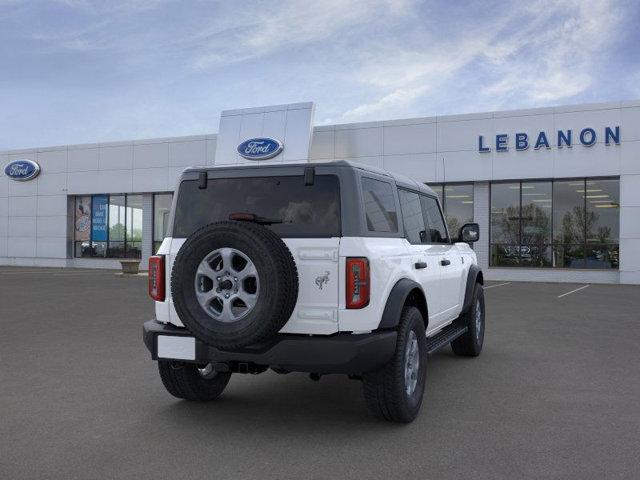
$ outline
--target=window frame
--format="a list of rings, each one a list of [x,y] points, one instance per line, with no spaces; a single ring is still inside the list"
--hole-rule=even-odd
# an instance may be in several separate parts
[[[82,258],[112,260],[115,259],[141,259],[144,242],[144,229],[143,236],[140,243],[140,257],[129,257],[127,253],[128,247],[128,237],[127,233],[128,221],[128,196],[140,196],[142,200],[142,205],[143,219],[142,223],[144,228],[144,193],[94,193],[96,194],[73,195],[74,201],[74,216],[75,214],[75,202],[77,197],[89,196],[91,199],[90,205],[91,205],[89,245],[91,255],[86,257],[81,255],[76,255],[76,243],[82,241],[77,241],[75,237],[75,228],[73,239],[73,258]],[[118,240],[117,242],[122,244],[122,256],[113,256],[108,254],[110,249],[110,209],[112,197],[124,197],[124,225],[123,223],[124,232],[122,241]],[[93,205],[95,196],[107,196],[106,227],[106,241],[95,242],[93,236]],[[94,255],[94,244],[106,244],[105,249],[105,255]]]
[[[151,251],[154,256],[157,252],[156,243],[158,243],[158,249],[169,232],[171,228],[171,219],[170,221],[171,212],[175,195],[175,192],[169,191],[164,192],[152,192],[152,204],[151,213],[152,217],[151,226]],[[171,195],[171,201],[170,214],[167,223],[167,228],[163,240],[156,241],[155,237],[156,215],[155,216],[156,196],[159,195]]]
[[[426,185],[433,190],[439,202],[448,232],[449,238],[451,243],[455,243],[455,240],[451,237],[451,232],[448,228],[449,226],[447,210],[446,187],[451,186],[455,187],[458,186],[466,186],[471,187],[472,200],[471,217],[471,222],[464,221],[460,226],[461,227],[466,224],[475,222],[475,182],[461,181],[463,182],[433,182],[435,183],[425,182]],[[468,244],[473,249],[475,244]],[[440,192],[440,196],[438,196],[438,192]],[[458,231],[453,233],[459,233]]]
[[[362,174],[358,177],[359,201],[361,208],[361,212],[364,230],[367,232],[367,236],[389,238],[404,238],[404,225],[400,220],[401,210],[399,198],[397,190],[399,188],[395,181],[391,178],[373,175],[369,172]],[[368,229],[367,216],[364,195],[365,191],[363,183],[364,179],[380,182],[386,184],[390,187],[394,202],[396,217],[396,231],[379,231]]]
[[[435,201],[438,208],[439,215],[445,230],[447,236],[446,241],[440,242],[434,242],[430,240],[425,244],[436,245],[449,245],[455,243],[450,234],[442,206],[437,196],[438,195],[433,196],[420,191],[419,195],[423,197],[431,199]],[[425,219],[425,224],[428,224],[427,219]],[[425,215],[424,208],[423,210],[423,215]],[[427,227],[429,225],[424,225]]]
[[[425,239],[427,238],[426,235],[427,225],[425,215],[422,206],[421,196],[427,196],[422,193],[405,187],[397,186],[398,198],[400,202],[400,212],[402,216],[402,220],[403,236],[411,245],[426,245],[430,243],[426,241],[422,241],[418,243],[415,243],[410,240],[408,236],[404,218],[405,218],[404,212],[402,209],[402,200],[400,200],[400,192],[403,191],[408,193],[412,193],[418,196],[419,203],[420,207],[420,212],[423,220],[423,224],[425,235]]]
[[[586,257],[582,258],[584,266],[578,267],[553,266],[556,247],[563,246],[577,246],[582,247],[585,254],[589,246],[587,239],[587,229],[586,220],[584,223],[583,242],[579,244],[573,243],[567,244],[555,241],[555,213],[556,205],[554,201],[556,182],[564,182],[579,181],[583,183],[583,189],[586,190],[586,182],[591,180],[595,181],[602,180],[618,180],[618,196],[620,187],[620,176],[595,176],[593,177],[541,178],[525,179],[503,179],[489,182],[489,211],[488,254],[489,268],[511,268],[564,270],[575,271],[581,270],[594,271],[619,271],[619,266],[608,268],[591,268],[587,267]],[[551,182],[551,204],[550,221],[551,232],[550,237],[551,241],[549,245],[552,258],[550,266],[532,267],[521,264],[521,252],[518,248],[517,264],[513,265],[495,265],[492,261],[492,246],[507,246],[507,244],[492,242],[492,220],[491,213],[493,194],[493,185],[498,184],[518,183],[519,187],[519,223],[518,232],[519,243],[517,247],[522,247],[522,185],[531,182],[541,183],[546,182]],[[583,194],[583,207],[585,218],[587,214],[587,197]],[[620,238],[617,243],[599,244],[591,244],[601,246],[606,245],[617,246],[618,253],[620,246]]]

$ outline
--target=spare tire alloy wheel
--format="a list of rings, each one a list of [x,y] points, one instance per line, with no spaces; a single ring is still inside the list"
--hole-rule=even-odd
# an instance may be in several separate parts
[[[259,276],[254,264],[246,254],[234,248],[227,247],[214,250],[203,259],[198,267],[195,278],[195,290],[198,301],[206,313],[213,318],[222,322],[235,322],[245,317],[253,309],[257,302],[260,284]]]
[[[283,327],[290,317],[296,305],[298,294],[298,276],[295,262],[291,253],[281,238],[268,228],[254,223],[233,221],[222,221],[205,226],[190,235],[181,247],[173,263],[171,278],[171,293],[175,310],[182,322],[196,338],[217,348],[235,349],[266,342]]]

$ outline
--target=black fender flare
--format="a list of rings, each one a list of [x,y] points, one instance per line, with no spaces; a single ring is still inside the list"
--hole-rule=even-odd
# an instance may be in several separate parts
[[[483,275],[481,269],[476,265],[471,265],[468,273],[465,290],[465,295],[463,305],[461,312],[464,313],[468,311],[471,306],[474,288],[476,283],[484,284]]]
[[[423,315],[426,327],[428,321],[426,299],[421,285],[414,281],[409,279],[403,278],[398,281],[392,288],[387,300],[378,329],[386,329],[395,328],[398,324],[403,308],[407,300],[411,293],[418,289],[422,298],[418,300],[419,305],[416,305]]]

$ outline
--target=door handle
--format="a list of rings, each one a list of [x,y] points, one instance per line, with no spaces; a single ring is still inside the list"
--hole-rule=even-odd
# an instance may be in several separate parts
[[[440,262],[440,264],[443,266],[447,266],[451,264],[450,260],[446,259],[442,259]]]
[[[425,262],[416,262],[414,265],[415,269],[422,269],[427,268],[427,263]]]

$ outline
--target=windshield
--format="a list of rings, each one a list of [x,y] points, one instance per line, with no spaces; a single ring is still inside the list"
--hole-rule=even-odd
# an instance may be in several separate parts
[[[340,236],[340,226],[339,179],[334,175],[316,175],[313,185],[305,185],[304,176],[293,176],[236,178],[209,179],[206,189],[198,189],[198,180],[189,180],[181,182],[176,207],[173,234],[174,238],[185,238],[201,227],[216,221],[229,220],[229,214],[246,213],[269,220],[270,224],[266,226],[282,237],[327,237]]]

